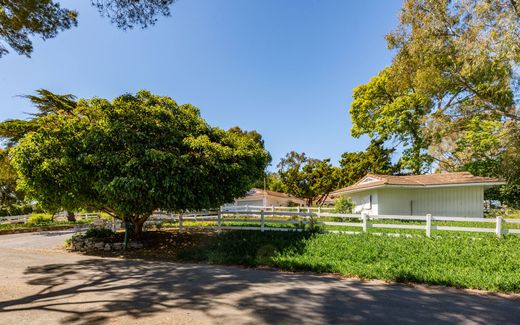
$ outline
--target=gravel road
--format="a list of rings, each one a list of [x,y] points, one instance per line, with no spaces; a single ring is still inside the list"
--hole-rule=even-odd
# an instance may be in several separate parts
[[[61,247],[64,240],[72,234],[69,230],[57,232],[21,234],[0,236],[0,324],[257,324],[512,324],[520,324],[520,301],[518,296],[485,295],[447,288],[388,284],[378,281],[364,282],[333,277],[219,266],[150,261],[137,261],[87,256],[65,252]]]

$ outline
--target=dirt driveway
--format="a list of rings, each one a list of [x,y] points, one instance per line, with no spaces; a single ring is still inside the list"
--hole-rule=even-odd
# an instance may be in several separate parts
[[[365,282],[339,279],[332,277],[207,265],[97,258],[64,252],[59,246],[72,232],[50,232],[52,233],[7,235],[0,236],[0,324],[7,324],[257,324],[353,324],[357,323],[384,324],[520,324],[520,300],[491,295],[477,295],[454,289],[386,284],[377,281]]]

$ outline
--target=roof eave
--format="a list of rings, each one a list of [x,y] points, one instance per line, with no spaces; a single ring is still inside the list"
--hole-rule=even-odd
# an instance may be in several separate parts
[[[383,188],[432,188],[455,187],[464,187],[483,186],[489,188],[496,186],[504,185],[507,183],[503,181],[498,181],[494,182],[484,182],[466,183],[444,184],[437,184],[421,185],[419,184],[415,185],[405,184],[401,185],[393,184],[382,184],[374,186],[354,189],[348,190],[348,189],[336,191],[330,194],[334,196],[341,195],[351,193],[355,193],[369,190],[373,190]]]

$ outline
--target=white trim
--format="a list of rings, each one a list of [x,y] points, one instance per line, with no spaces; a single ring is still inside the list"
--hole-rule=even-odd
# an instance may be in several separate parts
[[[383,184],[371,187],[362,188],[349,190],[339,190],[333,193],[330,193],[334,196],[348,193],[352,193],[366,191],[383,188],[413,188],[417,189],[426,188],[433,188],[456,187],[465,187],[484,186],[484,187],[488,186],[492,186],[505,185],[506,182],[483,182],[479,183],[457,183],[451,184],[415,185],[405,185]]]

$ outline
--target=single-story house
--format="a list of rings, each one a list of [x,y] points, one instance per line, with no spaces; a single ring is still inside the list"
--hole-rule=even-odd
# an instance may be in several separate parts
[[[399,176],[368,174],[356,183],[348,187],[331,192],[331,197],[336,198],[343,196],[350,197],[354,204],[353,213],[366,213],[370,215],[421,215],[431,214],[435,216],[476,217],[483,217],[484,201],[484,190],[491,187],[506,184],[501,179],[475,176],[468,172],[455,172],[453,173],[440,173],[421,175]]]
[[[304,201],[300,199],[296,198],[285,193],[277,192],[255,188],[253,188],[247,193],[245,197],[235,199],[234,206],[247,206],[245,205],[254,206],[300,206],[304,205]]]

